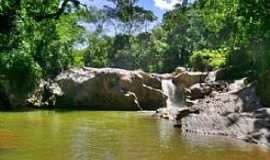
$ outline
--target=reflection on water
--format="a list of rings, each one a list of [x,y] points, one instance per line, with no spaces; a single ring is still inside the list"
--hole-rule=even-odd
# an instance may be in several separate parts
[[[96,160],[127,160],[136,160],[140,159],[153,160],[237,160],[268,160],[270,156],[270,151],[257,146],[221,137],[205,137],[189,134],[185,135],[181,133],[179,129],[173,128],[173,124],[166,120],[159,120],[152,117],[147,113],[131,112],[66,112],[41,111],[37,112],[0,113],[0,159],[7,160]]]

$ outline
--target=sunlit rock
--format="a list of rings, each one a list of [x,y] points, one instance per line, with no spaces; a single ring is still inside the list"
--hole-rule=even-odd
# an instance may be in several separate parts
[[[165,107],[166,97],[160,89],[161,87],[161,83],[159,79],[151,75],[141,71],[130,71],[121,69],[105,68],[101,69],[91,68],[83,68],[79,69],[71,69],[62,73],[56,77],[55,82],[58,86],[57,89],[62,91],[56,91],[62,94],[55,94],[56,101],[55,106],[58,107],[65,107],[69,106],[74,108],[79,107],[94,109],[93,107],[98,107],[95,109],[107,109],[112,110],[116,109],[127,110],[156,109],[161,107]]]

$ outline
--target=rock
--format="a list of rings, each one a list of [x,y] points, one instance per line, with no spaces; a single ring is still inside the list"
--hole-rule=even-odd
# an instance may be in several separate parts
[[[159,108],[156,113],[155,116],[162,118],[171,120],[175,120],[176,118],[177,112],[176,110],[172,110],[172,109],[165,107],[167,108]]]
[[[160,77],[157,76],[157,74],[151,74],[144,72],[140,70],[135,71],[135,74],[140,75],[143,80],[144,80],[144,84],[151,87],[157,89],[161,89],[159,90],[163,89],[161,87],[161,81]]]
[[[138,110],[142,109],[151,110],[167,106],[166,105],[166,101],[167,97],[162,93],[161,88],[161,83],[159,79],[152,75],[141,71],[130,71],[121,69],[105,68],[101,69],[91,68],[83,68],[79,69],[71,69],[62,73],[56,77],[55,82],[56,87],[54,87],[53,91],[55,94],[55,99],[56,101],[55,106],[60,107],[66,107],[68,106],[76,108],[96,109],[121,110]]]
[[[213,114],[207,113],[203,112],[205,113],[196,114],[192,114],[181,119],[182,129],[184,131],[201,134],[206,135],[224,135],[235,138],[243,139],[247,139],[250,132],[254,131],[254,125],[255,119],[251,118],[247,116],[241,116],[241,114],[231,114],[227,116],[223,116],[219,114]]]
[[[214,71],[208,72],[206,79],[206,81],[211,82],[225,80],[226,78],[226,70],[224,69],[219,69]]]
[[[101,69],[89,68],[82,68],[80,69],[72,69],[65,71],[57,76],[55,80],[47,81],[41,81],[37,87],[31,93],[23,94],[14,94],[8,86],[0,87],[0,109],[11,109],[10,106],[15,108],[18,106],[22,107],[24,106],[38,108],[45,108],[62,107],[66,108],[71,106],[73,110],[81,108],[85,109],[128,110],[135,110],[144,109],[151,110],[166,106],[166,102],[167,96],[162,93],[161,88],[161,78],[154,74],[149,74],[139,70],[135,71],[130,71],[121,69],[105,68]]]
[[[264,117],[270,115],[270,108],[260,108],[256,110],[255,110],[254,114],[255,112],[256,116],[261,116],[257,118]]]
[[[26,100],[28,105],[34,108],[50,108],[54,106],[55,106],[55,96],[53,96],[57,94],[60,95],[61,93],[56,92],[60,90],[55,83],[51,82],[52,81],[47,81],[41,80],[38,87],[37,87],[31,95],[31,97],[30,97]]]
[[[254,86],[250,86],[236,93],[227,92],[221,93],[219,93],[211,97],[210,96],[203,99],[200,99],[198,103],[192,106],[196,108],[200,108],[206,112],[212,113],[216,113],[225,115],[229,113],[249,112],[253,112],[262,107],[260,103],[258,103],[259,99],[256,95],[255,88]]]
[[[228,85],[228,90],[231,92],[237,92],[245,88],[246,86],[247,88],[247,78],[241,78],[243,79],[236,80],[232,83],[230,83],[229,87]]]
[[[191,100],[194,100],[203,98],[210,95],[213,92],[222,92],[226,91],[228,84],[222,81],[218,81],[220,82],[213,82],[199,83],[192,85],[187,91],[189,92],[185,92],[186,95],[190,97]]]
[[[158,78],[159,79],[172,79],[173,78],[173,74],[167,73],[163,74],[152,74],[153,76]]]
[[[212,88],[209,86],[202,84],[196,84],[190,87],[191,94],[190,92],[190,95],[191,99],[198,99],[203,98],[208,95],[212,92]]]
[[[199,109],[191,108],[186,107],[186,109],[184,106],[183,108],[179,108],[178,113],[177,111],[176,119],[177,121],[181,121],[182,119],[183,118],[189,116],[191,114],[199,114]]]
[[[182,72],[184,73],[180,73],[173,77],[173,82],[179,87],[181,87],[188,88],[197,83],[201,83],[204,82],[205,78],[206,78],[207,74],[202,72]]]
[[[187,99],[185,104],[189,107],[190,106],[192,106],[198,103],[198,100],[191,100]]]
[[[180,121],[181,119],[182,118],[190,114],[198,114],[199,112],[199,110],[197,109],[185,107],[182,107],[178,108],[174,107],[172,108],[161,108],[157,110],[156,115],[156,116],[167,119],[171,120],[175,120]]]
[[[181,74],[187,71],[187,69],[183,67],[177,67],[173,73],[173,75],[176,75]]]
[[[250,142],[266,145],[270,145],[270,112],[269,108],[263,108],[261,104],[259,103],[259,99],[256,95],[255,85],[247,85],[246,84],[244,88],[243,85],[237,85],[242,83],[244,81],[236,81],[234,85],[233,89],[228,92],[224,89],[222,93],[216,92],[210,96],[206,96],[189,106],[190,107],[177,115],[177,126],[181,126],[182,131],[187,132],[195,133],[203,135],[219,135],[226,136],[243,140]],[[192,114],[191,109],[198,110],[197,114]]]
[[[219,69],[215,71],[215,81],[225,80],[226,78],[226,70],[224,69]]]

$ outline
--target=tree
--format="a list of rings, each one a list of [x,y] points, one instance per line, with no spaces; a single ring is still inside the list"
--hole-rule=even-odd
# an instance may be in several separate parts
[[[47,1],[25,0],[13,0],[9,1],[0,1],[0,21],[1,19],[0,36],[1,41],[0,50],[0,83],[5,84],[4,86],[10,88],[16,88],[17,91],[27,92],[31,90],[39,80],[41,78],[47,78],[52,77],[68,67],[72,64],[72,50],[74,42],[79,38],[83,30],[77,23],[79,15],[78,10],[80,5],[79,1],[73,0],[66,0],[62,1],[58,0]]]
[[[137,4],[138,0],[107,0],[113,3],[114,5],[113,7],[107,6],[106,5],[104,10],[107,14],[109,19],[115,21],[116,25],[120,25],[122,29],[122,33],[131,34],[139,31],[143,25],[147,25],[149,23],[147,22],[152,22],[156,20],[157,18],[153,13],[153,12],[149,10],[145,10],[143,7],[139,7]]]

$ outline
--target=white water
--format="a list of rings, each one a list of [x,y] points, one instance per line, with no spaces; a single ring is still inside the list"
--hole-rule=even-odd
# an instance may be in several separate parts
[[[171,79],[163,79],[162,82],[162,89],[165,95],[168,97],[166,102],[167,108],[174,108],[181,107],[181,105],[183,101],[183,91],[177,88],[173,83]]]

